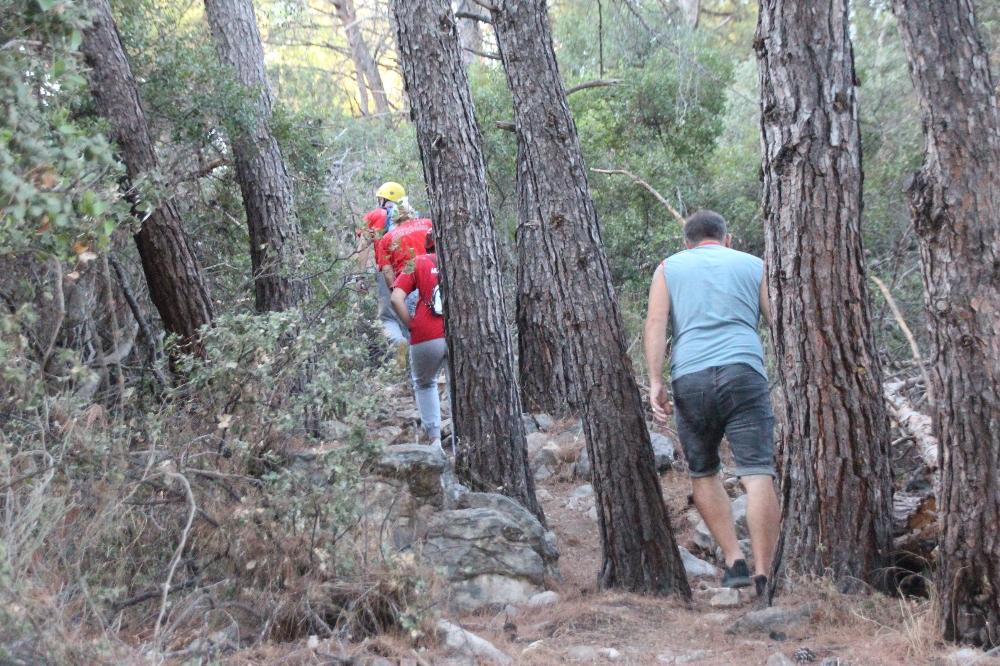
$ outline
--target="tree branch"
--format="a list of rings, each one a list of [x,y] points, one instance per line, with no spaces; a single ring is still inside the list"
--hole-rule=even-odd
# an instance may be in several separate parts
[[[465,11],[459,11],[455,13],[455,17],[461,19],[467,19],[484,23],[489,24],[493,23],[488,16]]]
[[[566,95],[568,96],[580,91],[595,88],[608,87],[620,84],[623,81],[620,79],[597,79],[574,85],[566,90]]]
[[[674,218],[683,228],[685,221],[683,216],[656,190],[647,182],[637,176],[626,170],[620,169],[603,169],[591,168],[590,170],[597,173],[615,175],[623,175],[629,178],[652,194],[661,204],[667,208]]]
[[[481,51],[468,47],[462,47],[464,51],[469,52],[484,58],[500,61],[503,60],[499,54]]]

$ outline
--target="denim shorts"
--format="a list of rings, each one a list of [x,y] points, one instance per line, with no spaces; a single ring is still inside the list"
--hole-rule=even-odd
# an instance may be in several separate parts
[[[717,474],[721,467],[719,448],[723,435],[728,439],[736,462],[735,476],[766,475],[775,476],[773,445],[774,418],[767,380],[749,365],[739,363],[711,368],[684,375],[672,382],[676,425],[680,441],[686,457],[691,477],[705,477]]]

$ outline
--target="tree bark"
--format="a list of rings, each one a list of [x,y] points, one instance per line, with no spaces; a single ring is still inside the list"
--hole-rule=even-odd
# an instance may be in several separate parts
[[[456,465],[458,474],[476,488],[502,492],[520,502],[542,520],[544,516],[534,493],[534,482],[528,466],[525,435],[506,313],[492,211],[489,204],[480,130],[477,126],[450,0],[393,0],[401,65],[417,136],[437,237],[451,373],[454,424],[458,447]]]
[[[236,172],[246,210],[255,293],[255,305],[258,312],[281,311],[298,306],[307,296],[307,286],[300,276],[304,256],[295,209],[292,181],[271,127],[273,100],[266,74],[262,44],[251,0],[205,0],[206,13],[221,62],[232,69],[236,80],[246,90],[247,98],[242,113],[231,114],[248,120],[233,120],[229,129]]]
[[[142,223],[134,236],[152,301],[158,311],[166,331],[176,335],[188,350],[199,354],[198,329],[212,322],[213,307],[200,264],[186,236],[178,209],[172,198],[167,198],[146,217],[137,209],[133,210]],[[135,81],[107,0],[91,0],[89,4],[93,13],[93,22],[84,33],[82,48],[88,66],[91,89],[99,112],[109,123],[127,170],[128,187],[134,205],[138,204],[132,185],[142,177],[157,170],[159,165]]]
[[[531,207],[525,220],[539,225],[523,241],[536,243],[539,272],[552,294],[539,314],[550,331],[565,339],[564,355],[574,383],[581,388],[581,412],[593,473],[603,551],[601,585],[643,592],[690,594],[685,572],[671,530],[655,468],[643,405],[632,371],[596,213],[590,194],[578,138],[555,57],[545,0],[496,0],[490,10],[513,101],[516,130],[523,154],[522,205]]]
[[[581,392],[571,368],[572,356],[567,347],[564,329],[557,314],[561,289],[556,281],[543,240],[542,225],[530,175],[525,159],[523,146],[519,140],[517,161],[518,223],[516,239],[518,261],[517,266],[516,318],[518,334],[518,357],[522,404],[530,411],[548,413],[558,417],[570,414],[581,405]]]
[[[471,18],[462,18],[458,26],[460,42],[463,49],[463,61],[466,66],[471,65],[476,59],[476,52],[483,51],[483,39],[479,21]],[[481,8],[472,0],[458,0],[456,12],[468,14],[474,14]]]
[[[337,15],[345,31],[355,68],[359,93],[359,105],[366,116],[369,112],[368,100],[369,94],[375,106],[376,113],[383,115],[389,112],[388,100],[377,64],[366,44],[361,30],[353,0],[331,0]]]
[[[931,376],[936,402],[932,427],[939,442],[941,485],[938,506],[943,526],[936,583],[943,631],[947,639],[987,646],[1000,645],[1000,422],[1000,178],[1000,114],[995,84],[989,69],[989,55],[980,36],[971,0],[942,3],[925,0],[894,0],[894,7],[924,119],[925,161],[910,187],[911,212],[920,243],[926,307],[934,350]]]
[[[849,34],[849,9],[846,0],[761,0],[755,45],[760,73],[767,280],[770,288],[771,328],[785,402],[779,440],[783,498],[783,560],[788,568],[804,574],[832,575],[844,589],[861,580],[878,583],[877,574],[886,561],[891,540],[891,473],[889,463],[889,430],[881,383],[881,371],[872,335],[861,234],[862,173],[853,52]]]

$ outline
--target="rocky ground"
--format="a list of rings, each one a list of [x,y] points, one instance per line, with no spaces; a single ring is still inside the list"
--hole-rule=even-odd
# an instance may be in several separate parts
[[[421,665],[603,663],[630,664],[853,664],[1000,664],[1000,657],[936,643],[930,600],[889,598],[878,594],[842,595],[825,581],[790,580],[772,608],[764,608],[752,595],[719,588],[714,543],[689,503],[684,463],[675,457],[670,432],[654,430],[654,444],[665,497],[695,593],[692,603],[602,590],[595,585],[601,557],[593,494],[579,422],[556,422],[544,414],[526,417],[532,466],[548,525],[548,531],[519,506],[498,495],[468,492],[452,478],[446,452],[419,443],[390,446],[374,472],[367,496],[369,520],[387,550],[420,563],[437,576],[422,631],[380,637],[357,644],[311,638],[301,644],[268,647],[231,655],[229,663],[336,663]],[[403,422],[380,433],[389,441],[412,442],[414,413],[403,412]],[[745,505],[736,479],[727,479],[741,536],[745,538]]]

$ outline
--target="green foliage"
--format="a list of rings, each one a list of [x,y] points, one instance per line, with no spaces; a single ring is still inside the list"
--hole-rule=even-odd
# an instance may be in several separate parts
[[[90,123],[73,114],[78,101],[87,97],[86,81],[82,74],[78,55],[85,15],[77,4],[60,0],[40,0],[36,2],[0,1],[0,46],[0,113],[3,119],[0,138],[0,255],[33,252],[67,258],[93,247],[103,248],[126,210],[120,202],[116,181],[121,171],[104,136]]]

